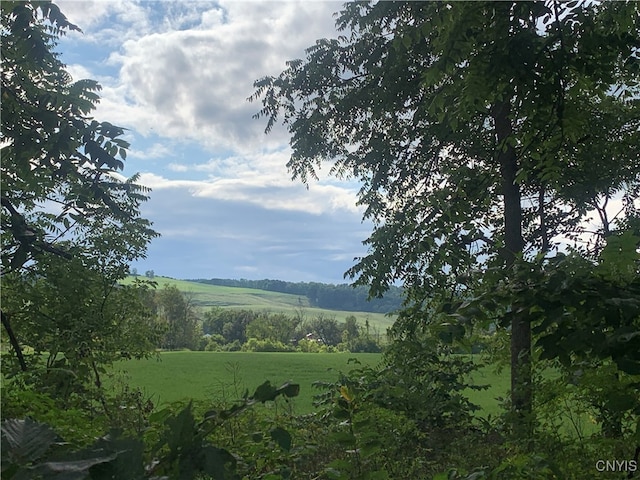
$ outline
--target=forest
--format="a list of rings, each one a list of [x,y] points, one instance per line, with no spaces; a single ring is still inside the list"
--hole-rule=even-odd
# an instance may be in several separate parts
[[[3,479],[217,479],[433,479],[437,480],[639,478],[640,454],[640,3],[635,1],[349,2],[335,8],[335,38],[319,39],[277,75],[255,78],[249,100],[267,135],[284,125],[292,148],[287,167],[294,180],[309,185],[326,165],[333,176],[357,182],[362,216],[373,225],[364,254],[345,274],[358,289],[349,287],[262,281],[263,288],[298,288],[312,303],[335,302],[360,308],[364,295],[401,305],[382,346],[364,324],[327,318],[303,319],[268,312],[190,311],[188,294],[145,278],[126,283],[132,263],[147,256],[149,244],[160,235],[140,211],[153,194],[136,175],[122,175],[130,146],[124,128],[91,117],[100,99],[101,84],[93,80],[74,80],[55,49],[62,34],[79,29],[54,2],[2,1],[1,183],[2,317],[1,473]],[[310,386],[297,381],[225,386],[209,398],[155,405],[154,397],[116,372],[130,361],[167,358],[178,349],[221,351],[233,344],[248,353],[283,346],[282,355],[313,355],[319,364],[330,349],[383,352],[377,365],[353,361]],[[508,389],[491,412],[478,404],[476,393],[489,388],[482,380],[508,380]],[[297,414],[291,403],[307,387],[316,393],[313,413]]]

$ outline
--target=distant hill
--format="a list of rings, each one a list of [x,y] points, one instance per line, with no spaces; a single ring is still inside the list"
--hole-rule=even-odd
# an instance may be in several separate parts
[[[402,288],[392,287],[383,298],[376,298],[368,299],[368,290],[364,287],[356,287],[346,284],[328,284],[312,282],[290,282],[268,279],[261,280],[227,279],[211,278],[213,279],[196,279],[188,281],[212,285],[240,288],[247,288],[300,296],[304,296],[310,306],[325,309],[360,312],[385,313],[394,312],[400,308],[402,301]]]
[[[159,289],[167,285],[174,285],[188,296],[193,305],[201,309],[216,307],[287,313],[291,315],[302,313],[308,318],[313,318],[318,315],[323,315],[336,318],[342,322],[348,315],[354,315],[361,326],[367,322],[381,333],[385,332],[387,327],[393,325],[394,317],[381,312],[359,311],[313,306],[306,295],[291,293],[285,293],[254,288],[235,286],[217,285],[195,281],[174,279],[169,277],[155,276],[151,279],[139,274],[138,279],[151,280],[157,283]],[[132,283],[135,277],[130,275],[123,283]]]

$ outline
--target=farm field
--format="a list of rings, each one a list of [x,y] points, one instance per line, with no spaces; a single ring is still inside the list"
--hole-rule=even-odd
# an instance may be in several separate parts
[[[300,384],[300,395],[293,399],[295,412],[303,414],[311,412],[313,396],[320,391],[312,387],[312,383],[319,380],[328,381],[336,380],[338,371],[348,371],[354,364],[348,364],[349,359],[356,358],[363,364],[374,366],[381,360],[381,354],[368,354],[334,353],[330,354],[289,352],[199,352],[182,351],[161,353],[159,359],[132,360],[115,364],[115,370],[125,370],[132,386],[140,387],[159,406],[163,404],[186,399],[203,400],[207,399],[233,401],[241,397],[246,388],[251,392],[266,380],[277,386],[288,381]]]
[[[382,335],[386,333],[387,328],[393,324],[394,319],[381,313],[347,311],[322,309],[309,306],[308,299],[304,296],[247,288],[212,285],[158,276],[154,276],[153,281],[161,288],[167,285],[174,285],[192,299],[194,305],[203,310],[212,307],[219,307],[260,311],[266,311],[276,313],[284,313],[292,315],[302,307],[307,318],[312,318],[321,313],[328,316],[333,316],[342,323],[347,316],[353,315],[357,318],[360,325],[364,325],[367,319],[372,328]],[[128,277],[123,283],[132,283],[135,277]],[[137,277],[141,279],[147,279],[144,277]]]
[[[381,354],[361,354],[341,353],[319,354],[308,353],[216,352],[181,352],[161,352],[159,359],[135,360],[117,363],[114,369],[127,372],[131,385],[139,387],[158,405],[191,398],[198,400],[236,400],[247,389],[251,392],[267,379],[276,386],[290,380],[301,385],[300,395],[294,399],[294,408],[296,413],[302,414],[311,412],[313,395],[319,391],[311,386],[317,380],[335,381],[339,371],[347,371],[355,366],[347,361],[354,357],[363,364],[374,366],[381,360]],[[498,413],[497,397],[504,397],[509,387],[509,374],[507,370],[498,375],[489,368],[482,368],[473,379],[477,385],[487,384],[492,386],[487,390],[470,392],[473,401],[482,408],[481,416]]]

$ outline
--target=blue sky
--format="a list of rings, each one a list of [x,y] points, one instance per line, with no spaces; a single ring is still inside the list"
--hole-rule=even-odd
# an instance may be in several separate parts
[[[260,106],[246,101],[253,92],[252,82],[263,75],[278,75],[289,59],[301,58],[316,39],[336,36],[333,13],[340,9],[341,2],[193,1],[145,1],[113,0],[93,2],[60,0],[56,2],[69,19],[83,29],[83,33],[70,32],[57,46],[74,79],[91,78],[99,81],[103,88],[95,118],[128,128],[126,138],[131,144],[124,174],[141,173],[141,182],[154,190],[141,212],[163,236],[151,243],[147,259],[134,265],[140,272],[152,269],[158,274],[181,278],[273,278],[294,281],[344,282],[343,273],[366,251],[362,244],[373,228],[362,220],[362,209],[356,206],[357,185],[325,176],[308,187],[292,181],[285,165],[289,158],[288,136],[284,128],[276,128],[268,136],[263,133],[265,122],[250,118]]]

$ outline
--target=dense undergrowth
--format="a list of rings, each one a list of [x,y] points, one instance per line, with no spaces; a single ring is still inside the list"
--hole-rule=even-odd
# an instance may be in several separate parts
[[[607,367],[588,374],[589,382],[569,384],[564,376],[536,375],[535,433],[531,439],[516,439],[510,434],[507,414],[486,418],[469,399],[469,389],[483,389],[483,385],[471,385],[468,378],[480,365],[465,356],[449,355],[440,344],[428,339],[414,340],[387,350],[384,362],[375,367],[359,365],[355,360],[348,371],[338,374],[333,382],[316,382],[315,410],[310,414],[296,415],[290,400],[300,392],[295,383],[276,388],[265,382],[251,396],[247,391],[236,399],[176,403],[159,410],[139,391],[117,381],[109,394],[95,390],[68,396],[65,402],[32,387],[25,378],[4,381],[2,400],[3,419],[23,418],[3,421],[2,478],[180,479],[203,478],[226,479],[390,479],[402,478],[447,479],[535,479],[634,478],[637,462],[637,417],[630,413],[621,418],[616,433],[599,416],[597,382],[609,382]],[[585,429],[580,419],[591,418],[592,428]],[[539,370],[551,368],[550,362],[539,362]]]

